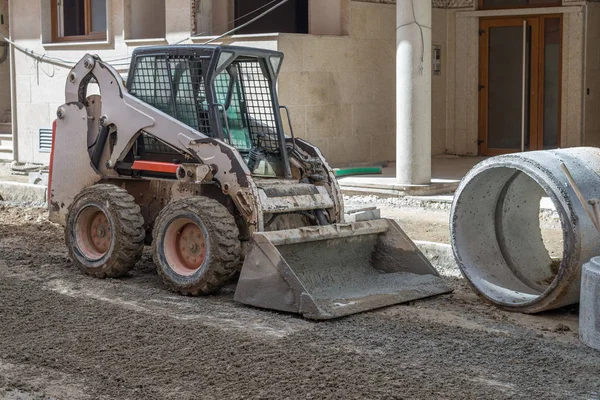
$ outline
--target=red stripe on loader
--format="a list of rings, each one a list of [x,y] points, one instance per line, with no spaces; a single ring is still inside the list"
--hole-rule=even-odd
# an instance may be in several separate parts
[[[176,174],[179,165],[171,163],[160,162],[148,161],[134,161],[132,168],[134,170],[146,171],[164,173],[169,173]]]

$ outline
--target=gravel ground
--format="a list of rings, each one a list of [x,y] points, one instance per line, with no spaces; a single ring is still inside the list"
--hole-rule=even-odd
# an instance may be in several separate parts
[[[463,279],[446,277],[455,293],[327,322],[313,323],[294,316],[246,307],[233,301],[233,287],[226,288],[219,295],[201,298],[180,297],[165,290],[155,273],[148,251],[131,275],[121,280],[98,280],[79,274],[68,261],[61,228],[47,221],[44,209],[0,206],[0,398],[5,399],[452,399],[524,398],[565,399],[600,399],[600,353],[582,346],[577,339],[577,315],[575,307],[532,316],[501,312],[477,299]]]

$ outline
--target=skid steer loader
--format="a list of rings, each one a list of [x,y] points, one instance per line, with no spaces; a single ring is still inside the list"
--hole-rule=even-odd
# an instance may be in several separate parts
[[[278,103],[275,84],[283,61],[283,53],[256,49],[228,46],[187,45],[138,48],[134,53],[126,84],[116,70],[96,56],[87,55],[70,71],[66,84],[66,103],[59,107],[55,121],[49,193],[50,219],[65,225],[65,240],[73,263],[84,272],[100,278],[124,276],[140,258],[145,244],[151,244],[157,270],[169,288],[186,295],[211,294],[240,274],[234,300],[263,308],[299,313],[310,319],[327,319],[448,292],[434,268],[394,221],[382,219],[344,225],[343,198],[333,173],[318,148],[295,136],[289,122],[289,138],[284,131],[282,113],[289,120],[288,109]]]

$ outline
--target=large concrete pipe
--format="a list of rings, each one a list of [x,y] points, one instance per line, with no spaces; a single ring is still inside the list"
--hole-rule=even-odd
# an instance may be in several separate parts
[[[595,257],[583,266],[582,275],[581,297],[579,319],[579,337],[583,343],[600,351],[600,257]]]
[[[553,151],[540,151],[495,157],[484,161],[474,167],[463,179],[455,195],[451,213],[451,241],[456,260],[463,274],[482,297],[503,309],[527,313],[535,313],[579,302],[581,266],[600,253],[600,236],[569,182],[561,164],[566,166],[585,199],[600,198],[600,148],[574,148]],[[560,218],[563,232],[563,252],[559,267],[553,262],[543,241],[539,219],[540,201],[545,195],[551,199]]]

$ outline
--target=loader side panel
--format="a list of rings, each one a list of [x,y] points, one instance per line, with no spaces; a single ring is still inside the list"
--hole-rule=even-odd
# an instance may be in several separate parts
[[[51,221],[65,225],[68,209],[76,195],[82,190],[100,181],[101,177],[92,166],[88,151],[88,112],[82,103],[70,103],[61,106],[62,117],[57,120],[53,145],[52,174],[49,184],[49,217]]]

